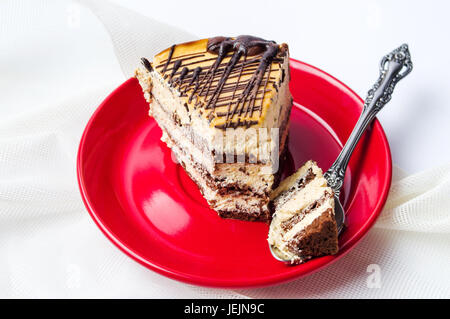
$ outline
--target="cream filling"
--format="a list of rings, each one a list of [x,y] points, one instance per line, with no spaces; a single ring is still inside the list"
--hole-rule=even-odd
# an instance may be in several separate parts
[[[328,189],[325,178],[321,177],[322,178],[315,178],[305,185],[305,187],[296,192],[288,201],[279,207],[277,207],[275,212],[281,222],[286,220],[290,218],[298,212],[304,209],[311,204],[316,200],[322,197],[327,190],[331,195],[331,190]]]

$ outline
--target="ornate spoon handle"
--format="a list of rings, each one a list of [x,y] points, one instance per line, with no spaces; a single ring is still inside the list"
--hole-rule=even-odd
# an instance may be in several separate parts
[[[399,81],[411,72],[413,66],[407,44],[404,44],[382,58],[380,65],[380,75],[374,86],[370,89],[366,98],[363,110],[354,128],[341,152],[334,163],[324,175],[329,185],[338,197],[342,186],[347,166],[351,155],[354,149],[363,133],[385,104],[389,102],[395,86]]]

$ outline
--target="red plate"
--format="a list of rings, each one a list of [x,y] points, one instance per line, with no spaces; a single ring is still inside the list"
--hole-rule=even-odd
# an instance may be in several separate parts
[[[199,285],[223,287],[240,287],[261,286],[288,281],[310,273],[342,257],[365,235],[375,221],[385,202],[391,182],[391,159],[389,146],[381,126],[377,121],[363,137],[352,158],[346,175],[343,199],[347,214],[348,227],[339,240],[340,254],[314,259],[295,267],[285,265],[272,258],[266,241],[268,224],[221,219],[210,209],[197,188],[181,167],[172,160],[171,151],[160,140],[161,132],[154,120],[148,117],[148,108],[136,79],[129,79],[106,98],[91,118],[81,139],[77,163],[79,187],[87,209],[98,226],[111,241],[127,254],[145,266],[159,273],[175,279]],[[284,173],[290,173],[308,159],[315,159],[324,170],[331,165],[351,131],[361,111],[363,102],[356,94],[338,80],[316,68],[295,60],[291,60],[291,91],[294,98],[289,139],[289,158]]]

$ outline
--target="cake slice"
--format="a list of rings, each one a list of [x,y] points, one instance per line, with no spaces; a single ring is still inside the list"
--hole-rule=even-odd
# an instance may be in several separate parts
[[[308,161],[295,173],[280,183],[279,187],[275,189],[271,195],[273,200],[274,214],[269,233],[268,241],[272,248],[281,259],[290,260],[293,264],[303,263],[313,257],[338,253],[338,233],[334,213],[334,195],[332,189],[327,186],[327,182],[323,176],[322,171],[314,161]]]
[[[289,90],[289,57],[287,44],[278,45],[274,42],[250,36],[241,36],[234,38],[218,37],[174,45],[155,56],[152,62],[143,57],[143,67],[134,72],[141,85],[146,99],[150,104],[150,113],[163,131],[162,139],[172,151],[186,171],[196,183],[209,204],[220,216],[245,220],[269,221],[272,217],[268,207],[270,193],[277,181],[279,158],[285,148],[292,100]]]

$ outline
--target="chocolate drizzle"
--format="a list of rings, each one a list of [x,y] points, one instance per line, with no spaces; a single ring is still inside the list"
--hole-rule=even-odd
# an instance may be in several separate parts
[[[169,64],[170,64],[173,53],[175,49],[175,46],[177,45],[172,45],[169,52],[168,58],[166,62],[162,71],[162,72],[164,75],[166,71]]]
[[[241,76],[247,56],[253,56],[258,54],[262,54],[258,66],[247,83],[241,94],[238,98],[233,110],[229,110],[226,114],[227,118],[225,123],[215,127],[222,128],[244,126],[250,126],[257,123],[257,121],[243,120],[239,117],[237,122],[233,123],[230,119],[237,113],[241,116],[244,110],[246,100],[249,99],[244,116],[247,117],[249,110],[252,117],[255,106],[255,100],[268,65],[270,65],[278,52],[278,45],[274,42],[251,36],[245,35],[233,39],[229,38],[219,37],[209,39],[207,48],[209,52],[213,52],[219,55],[214,66],[217,67],[230,50],[235,50],[225,69],[210,99],[207,101],[206,108],[215,108],[218,97],[233,68],[242,56],[244,56],[244,62],[241,67],[240,74]],[[239,83],[239,78],[233,92],[232,100],[233,100]],[[266,92],[264,88],[263,95]],[[232,103],[230,101],[229,109]]]
[[[192,85],[195,81],[196,83],[194,89],[188,99],[189,103],[193,100],[192,99],[200,84],[199,80],[200,78],[200,74],[202,70],[201,67],[197,67],[194,71],[193,76],[191,80],[190,85]],[[187,89],[186,87],[186,89],[185,92]]]
[[[183,80],[187,74],[188,74],[189,70],[187,67],[183,67],[183,68],[179,76],[174,82],[174,84],[181,83],[182,83]]]
[[[211,55],[197,53],[181,55],[173,58],[176,45],[171,46],[167,58],[155,68],[160,69],[164,78],[169,78],[169,83],[173,86],[178,85],[181,95],[185,96],[190,91],[188,99],[190,104],[195,97],[195,107],[201,107],[206,110],[210,110],[208,119],[225,117],[225,122],[214,126],[221,129],[241,127],[240,126],[248,127],[258,123],[253,117],[254,112],[258,110],[261,117],[263,110],[262,103],[269,83],[275,84],[270,76],[273,61],[281,61],[277,56],[283,56],[286,46],[280,46],[274,42],[247,35],[243,35],[235,38],[219,37],[209,38],[207,46],[207,52],[217,55],[214,59]],[[199,66],[192,70],[188,66],[214,60],[210,67],[203,69]],[[142,59],[144,66],[151,72],[152,66],[147,60]],[[226,80],[235,78],[236,82],[230,82]],[[219,111],[215,109],[220,107],[227,107]],[[183,68],[179,71],[182,64]],[[203,100],[198,98],[202,96]]]
[[[170,75],[170,81],[172,81],[173,77],[174,76],[181,65],[182,64],[182,60],[178,60],[174,63],[174,67],[173,65],[172,71]]]
[[[153,69],[151,63],[145,58],[141,58],[141,61],[144,66],[149,72],[153,71]]]

